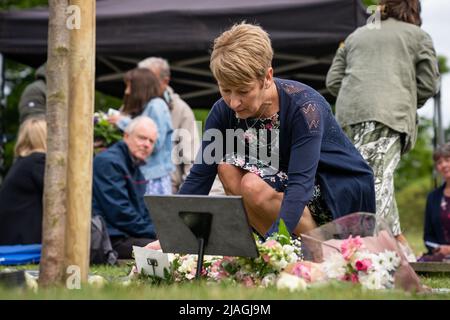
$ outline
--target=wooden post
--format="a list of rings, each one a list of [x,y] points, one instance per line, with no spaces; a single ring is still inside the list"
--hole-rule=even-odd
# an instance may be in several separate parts
[[[47,97],[46,117],[47,121],[47,150],[44,183],[42,249],[40,268],[39,285],[46,286],[61,284],[64,273],[64,248],[66,221],[67,140],[68,136],[67,124],[68,110],[68,82],[69,38],[69,32],[66,26],[65,10],[68,4],[68,0],[49,0],[48,60],[46,69]]]
[[[76,20],[78,14],[80,21],[75,21],[73,30],[70,31],[70,42],[71,46],[70,59],[69,131],[68,193],[67,195],[68,207],[66,237],[66,267],[73,266],[79,267],[82,282],[87,282],[89,262],[92,191],[93,131],[95,59],[95,21],[96,16],[95,1],[77,0],[71,0],[70,4],[73,10],[74,18]]]

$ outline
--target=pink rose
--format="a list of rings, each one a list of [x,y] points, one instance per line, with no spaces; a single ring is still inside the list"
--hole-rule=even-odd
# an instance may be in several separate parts
[[[370,259],[364,259],[356,261],[355,266],[358,271],[363,271],[365,272],[371,267],[372,263]]]
[[[354,273],[350,274],[346,274],[342,279],[344,281],[351,281],[353,283],[358,283],[359,281],[358,275]]]
[[[243,284],[247,287],[252,287],[254,286],[254,282],[252,278],[249,276],[245,276],[242,280]]]
[[[358,283],[359,281],[358,275],[356,274],[351,274],[350,279],[352,283]]]
[[[312,281],[311,280],[311,267],[303,264],[303,263],[299,262],[301,263],[296,263],[291,272],[295,275],[302,278],[308,282]]]

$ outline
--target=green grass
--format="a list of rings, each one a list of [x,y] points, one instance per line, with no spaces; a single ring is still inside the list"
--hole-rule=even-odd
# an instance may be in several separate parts
[[[192,299],[199,300],[284,300],[300,299],[327,300],[333,299],[346,300],[369,300],[380,299],[384,300],[435,299],[450,299],[450,294],[413,294],[397,290],[383,292],[363,290],[358,286],[345,283],[335,283],[322,287],[309,289],[303,292],[292,292],[270,288],[266,289],[258,288],[246,288],[241,286],[223,285],[214,285],[202,283],[194,284],[180,284],[168,286],[155,286],[140,284],[135,284],[125,287],[115,284],[109,284],[102,288],[83,287],[79,290],[68,290],[63,288],[40,290],[36,293],[25,289],[0,289],[0,299],[70,299],[93,300],[99,299],[148,300],[188,300]],[[427,285],[434,284],[440,285],[444,280],[448,285],[448,279],[427,279]]]
[[[84,284],[81,290],[70,290],[63,288],[40,290],[36,293],[30,290],[5,288],[0,288],[0,299],[74,299],[91,300],[95,299],[156,300],[170,300],[175,299],[180,300],[195,299],[206,300],[210,299],[227,300],[241,299],[248,300],[258,300],[327,299],[339,299],[350,300],[365,299],[369,300],[378,299],[388,300],[421,299],[450,299],[450,294],[413,294],[397,290],[382,292],[362,290],[360,287],[345,283],[334,283],[324,287],[312,288],[304,292],[291,293],[287,291],[280,291],[274,288],[263,289],[259,288],[246,288],[241,286],[223,285],[208,285],[204,283],[179,284],[168,286],[157,286],[144,283],[133,283],[129,286],[124,286],[120,284],[129,273],[132,265],[124,265],[119,267],[103,266],[92,266],[89,274],[101,275],[108,280],[108,284],[102,288],[94,288]],[[450,274],[427,274],[420,276],[422,283],[431,288],[450,288]],[[417,229],[405,230],[405,234],[416,255],[420,255],[425,249],[423,243],[421,230]],[[38,269],[37,265],[27,265],[25,266],[15,267],[15,269]],[[0,266],[0,270],[5,268]]]
[[[69,290],[65,288],[39,289],[36,293],[31,290],[18,288],[14,289],[0,287],[0,299],[36,299],[40,300],[59,299],[104,300],[102,299],[143,300],[210,300],[290,300],[294,299],[331,300],[337,299],[341,300],[405,300],[416,299],[420,300],[435,299],[450,299],[450,293],[417,294],[405,292],[400,290],[380,291],[363,290],[361,287],[352,285],[348,283],[332,283],[325,286],[311,288],[303,292],[292,292],[270,288],[249,288],[227,284],[186,283],[180,284],[155,286],[142,281],[134,282],[127,286],[121,284],[130,270],[129,266],[114,267],[100,266],[93,266],[89,273],[103,276],[109,281],[104,287],[98,288],[83,284],[81,289]],[[422,283],[432,288],[450,288],[450,276],[446,274],[420,276]],[[16,269],[37,269],[37,265],[26,265]]]

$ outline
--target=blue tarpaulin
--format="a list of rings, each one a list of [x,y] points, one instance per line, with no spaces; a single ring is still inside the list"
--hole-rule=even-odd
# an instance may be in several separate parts
[[[17,265],[33,263],[39,263],[41,255],[41,244],[31,244],[29,245],[16,245],[0,246],[0,265]]]

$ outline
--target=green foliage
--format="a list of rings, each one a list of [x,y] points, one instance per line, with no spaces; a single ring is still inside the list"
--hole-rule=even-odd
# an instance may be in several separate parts
[[[412,181],[423,178],[427,178],[431,180],[434,166],[432,158],[433,148],[431,143],[433,134],[432,129],[432,120],[424,118],[421,118],[419,127],[418,136],[415,147],[410,152],[403,156],[395,173],[395,187],[397,191],[401,190],[410,184]]]
[[[109,108],[112,108],[117,110],[121,107],[123,103],[122,100],[116,97],[108,95],[98,91],[95,91],[95,111],[100,111],[107,112]]]
[[[450,125],[447,129],[445,129],[444,135],[444,139],[447,143],[448,142],[450,141]]]
[[[448,60],[446,56],[439,55],[438,57],[439,71],[441,74],[448,73],[450,70],[449,66],[447,64],[447,60]]]
[[[378,0],[362,0],[362,2],[365,6],[376,5],[378,4]]]
[[[122,138],[122,134],[118,128],[114,125],[109,122],[106,114],[102,112],[96,112],[94,115],[94,137],[96,150],[96,153],[101,149],[107,148]]]
[[[206,119],[210,111],[209,109],[193,109],[194,114],[196,121],[200,121],[202,124],[202,131],[204,128],[204,124],[205,126]]]
[[[13,152],[16,136],[19,126],[19,117],[18,106],[21,94],[27,85],[31,83],[34,79],[34,74],[33,69],[19,63],[6,59],[5,62],[5,77],[7,86],[10,90],[10,93],[7,98],[6,103],[6,108],[2,112],[2,117],[1,121],[5,124],[5,132],[7,140],[5,147],[4,165],[6,169],[5,174],[12,164],[13,158]]]
[[[10,90],[7,100],[6,108],[3,112],[2,117],[5,124],[5,131],[7,138],[7,142],[5,145],[4,165],[5,169],[4,176],[11,166],[13,161],[13,151],[19,126],[19,116],[18,107],[21,95],[27,85],[31,84],[35,78],[34,74],[35,70],[28,66],[21,64],[9,59],[5,59],[5,75],[7,86]],[[122,100],[115,97],[104,94],[97,91],[95,93],[95,110],[106,111],[110,108],[119,109],[122,104]],[[106,130],[100,130],[96,132],[101,137],[107,138],[108,144],[117,138],[117,133],[121,138],[121,134],[109,128],[103,128]]]
[[[402,229],[406,232],[415,233],[423,233],[424,221],[424,215],[427,195],[433,188],[433,180],[429,177],[423,177],[417,180],[413,180],[403,189],[395,194],[398,207]]]
[[[35,7],[48,6],[48,0],[2,0],[0,3],[0,10],[22,9],[30,8]]]
[[[286,245],[290,243],[291,241],[291,237],[286,225],[283,219],[280,219],[278,230],[278,241],[279,241],[281,245]]]

